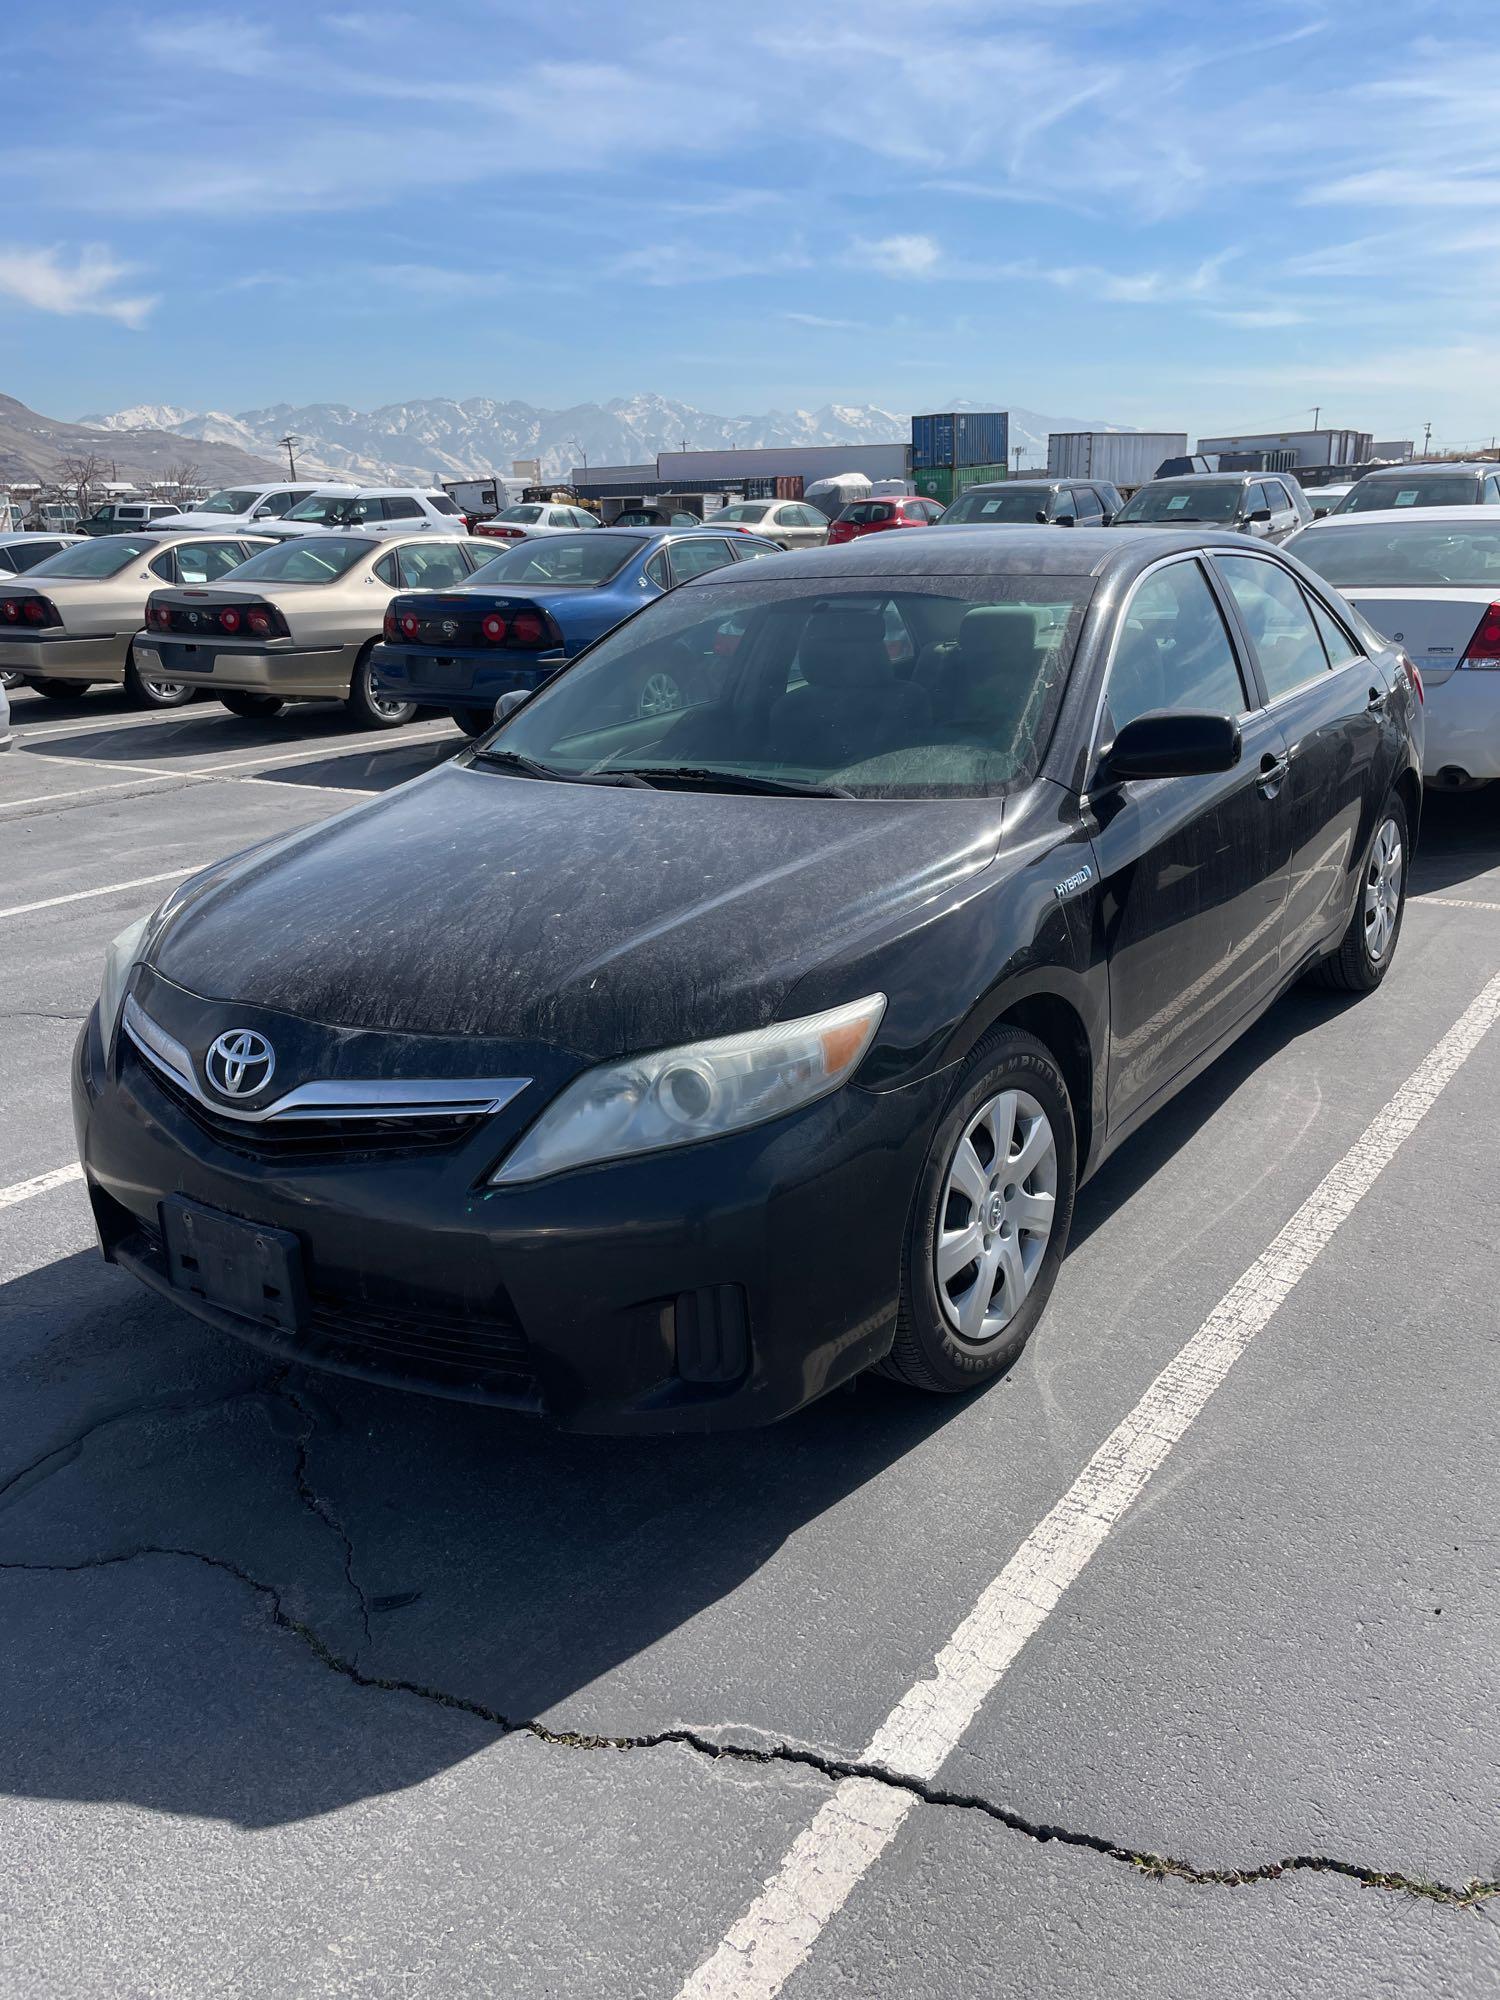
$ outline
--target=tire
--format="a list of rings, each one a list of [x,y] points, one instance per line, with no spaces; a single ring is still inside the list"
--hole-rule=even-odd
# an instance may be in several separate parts
[[[279,713],[285,704],[277,697],[239,690],[225,690],[218,695],[219,702],[231,713],[245,719],[267,719]]]
[[[493,711],[467,709],[455,711],[452,716],[459,728],[467,735],[474,738],[481,736],[494,726],[494,718]]]
[[[45,677],[23,677],[26,685],[49,700],[62,701],[81,697],[87,693],[92,684]]]
[[[388,729],[403,726],[415,718],[418,704],[414,701],[396,702],[377,694],[373,682],[373,642],[356,660],[351,679],[351,688],[346,705],[352,719],[358,727],[369,729]]]
[[[193,700],[198,691],[192,686],[164,681],[154,681],[141,676],[136,666],[132,647],[127,652],[124,674],[124,686],[127,697],[133,705],[149,709],[169,709],[185,705]]]
[[[1030,1033],[1004,1027],[980,1043],[958,1080],[919,1176],[903,1248],[901,1296],[895,1340],[879,1371],[910,1386],[935,1393],[962,1394],[1006,1371],[1017,1359],[1043,1313],[1064,1254],[1072,1216],[1077,1167],[1074,1120],[1066,1082],[1048,1049]],[[1006,1137],[1021,1150],[1039,1147],[1036,1163],[1010,1180],[997,1166],[997,1138]],[[954,1264],[972,1231],[978,1256],[969,1263]],[[1028,1227],[1022,1215],[1041,1221],[1048,1192],[1052,1200],[1045,1230]],[[1019,1305],[1007,1304],[1007,1288],[1019,1290]],[[942,1237],[949,1238],[947,1260],[939,1256]],[[964,1194],[965,1180],[975,1185],[975,1196]],[[968,1172],[959,1158],[969,1148]]]
[[[1401,798],[1392,792],[1381,809],[1366,857],[1355,907],[1337,951],[1311,970],[1310,979],[1321,986],[1357,993],[1369,993],[1381,984],[1396,953],[1405,906],[1409,838],[1407,818]]]
[[[24,677],[18,672],[4,669],[0,674],[0,685],[7,690],[22,685]]]

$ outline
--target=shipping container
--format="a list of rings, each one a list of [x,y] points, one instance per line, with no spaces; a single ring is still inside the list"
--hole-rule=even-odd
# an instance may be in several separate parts
[[[918,467],[913,474],[913,482],[920,496],[938,501],[946,507],[953,498],[954,473],[951,467]]]
[[[911,448],[913,469],[927,469],[1008,462],[1008,413],[967,411],[916,416],[912,417]]]
[[[1261,452],[1268,453],[1290,450],[1293,454],[1292,465],[1350,465],[1367,461],[1372,455],[1373,435],[1353,430],[1318,430],[1273,434],[1239,434],[1200,438],[1197,448],[1199,453]]]
[[[800,500],[804,497],[805,481],[801,475],[782,475],[749,476],[743,481],[745,499],[782,500]]]
[[[955,498],[969,487],[978,484],[988,484],[1006,480],[1009,474],[1007,465],[1002,464],[968,465],[954,468],[951,475],[951,489],[949,498]]]
[[[1163,460],[1187,453],[1187,433],[1181,432],[1084,431],[1048,434],[1047,474],[1059,478],[1100,479],[1122,488],[1137,487],[1153,478]]]

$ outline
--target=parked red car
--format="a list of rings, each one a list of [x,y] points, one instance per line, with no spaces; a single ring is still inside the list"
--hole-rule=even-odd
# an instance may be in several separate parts
[[[830,544],[846,543],[869,533],[889,529],[932,525],[945,511],[939,502],[913,495],[892,498],[862,500],[845,506],[831,524],[828,540]]]

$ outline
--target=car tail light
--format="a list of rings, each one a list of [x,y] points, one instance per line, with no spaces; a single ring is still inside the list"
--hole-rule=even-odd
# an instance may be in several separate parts
[[[417,640],[422,625],[419,617],[414,611],[408,610],[401,613],[398,621],[400,636],[409,641]]]
[[[1459,668],[1472,668],[1492,670],[1500,669],[1500,602],[1492,602],[1483,614],[1459,664]]]
[[[245,623],[248,633],[258,637],[267,637],[272,635],[274,628],[270,612],[266,609],[252,607],[245,612]]]
[[[219,623],[223,631],[232,635],[238,631],[241,623],[241,614],[238,608],[231,606],[226,606],[219,611]]]
[[[1417,697],[1419,705],[1425,705],[1425,691],[1420,672],[1415,663],[1403,652],[1399,657],[1399,665],[1406,675]]]
[[[831,526],[828,537],[830,544],[843,543],[853,538],[854,532],[852,523],[835,521]]]
[[[148,604],[146,618],[147,625],[155,629],[166,631],[171,630],[172,620],[171,610],[168,605],[151,600]]]
[[[492,538],[511,539],[523,538],[525,531],[518,526],[488,522],[480,524],[475,530],[476,534]]]
[[[550,622],[542,612],[535,610],[523,610],[513,615],[510,622],[510,644],[529,649],[540,649],[548,644]]]
[[[393,608],[388,608],[385,613],[382,627],[383,637],[390,642],[400,639],[401,635],[397,614]]]
[[[498,612],[492,612],[485,615],[481,622],[481,630],[485,639],[492,644],[506,644],[509,631],[507,620]]]
[[[36,595],[0,598],[0,621],[9,624],[25,624],[35,627],[54,626],[63,623],[51,599]]]
[[[21,600],[14,597],[6,597],[0,600],[0,621],[9,624],[14,624],[20,621],[20,610]]]

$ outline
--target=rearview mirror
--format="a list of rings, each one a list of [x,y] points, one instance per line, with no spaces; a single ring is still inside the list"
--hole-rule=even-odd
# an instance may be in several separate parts
[[[1112,781],[1209,774],[1229,770],[1239,763],[1241,752],[1241,733],[1238,723],[1230,716],[1203,711],[1153,711],[1133,719],[1120,729],[1102,762],[1103,776]]]
[[[517,690],[508,690],[500,696],[495,704],[494,719],[497,724],[502,723],[529,699],[533,690]]]

